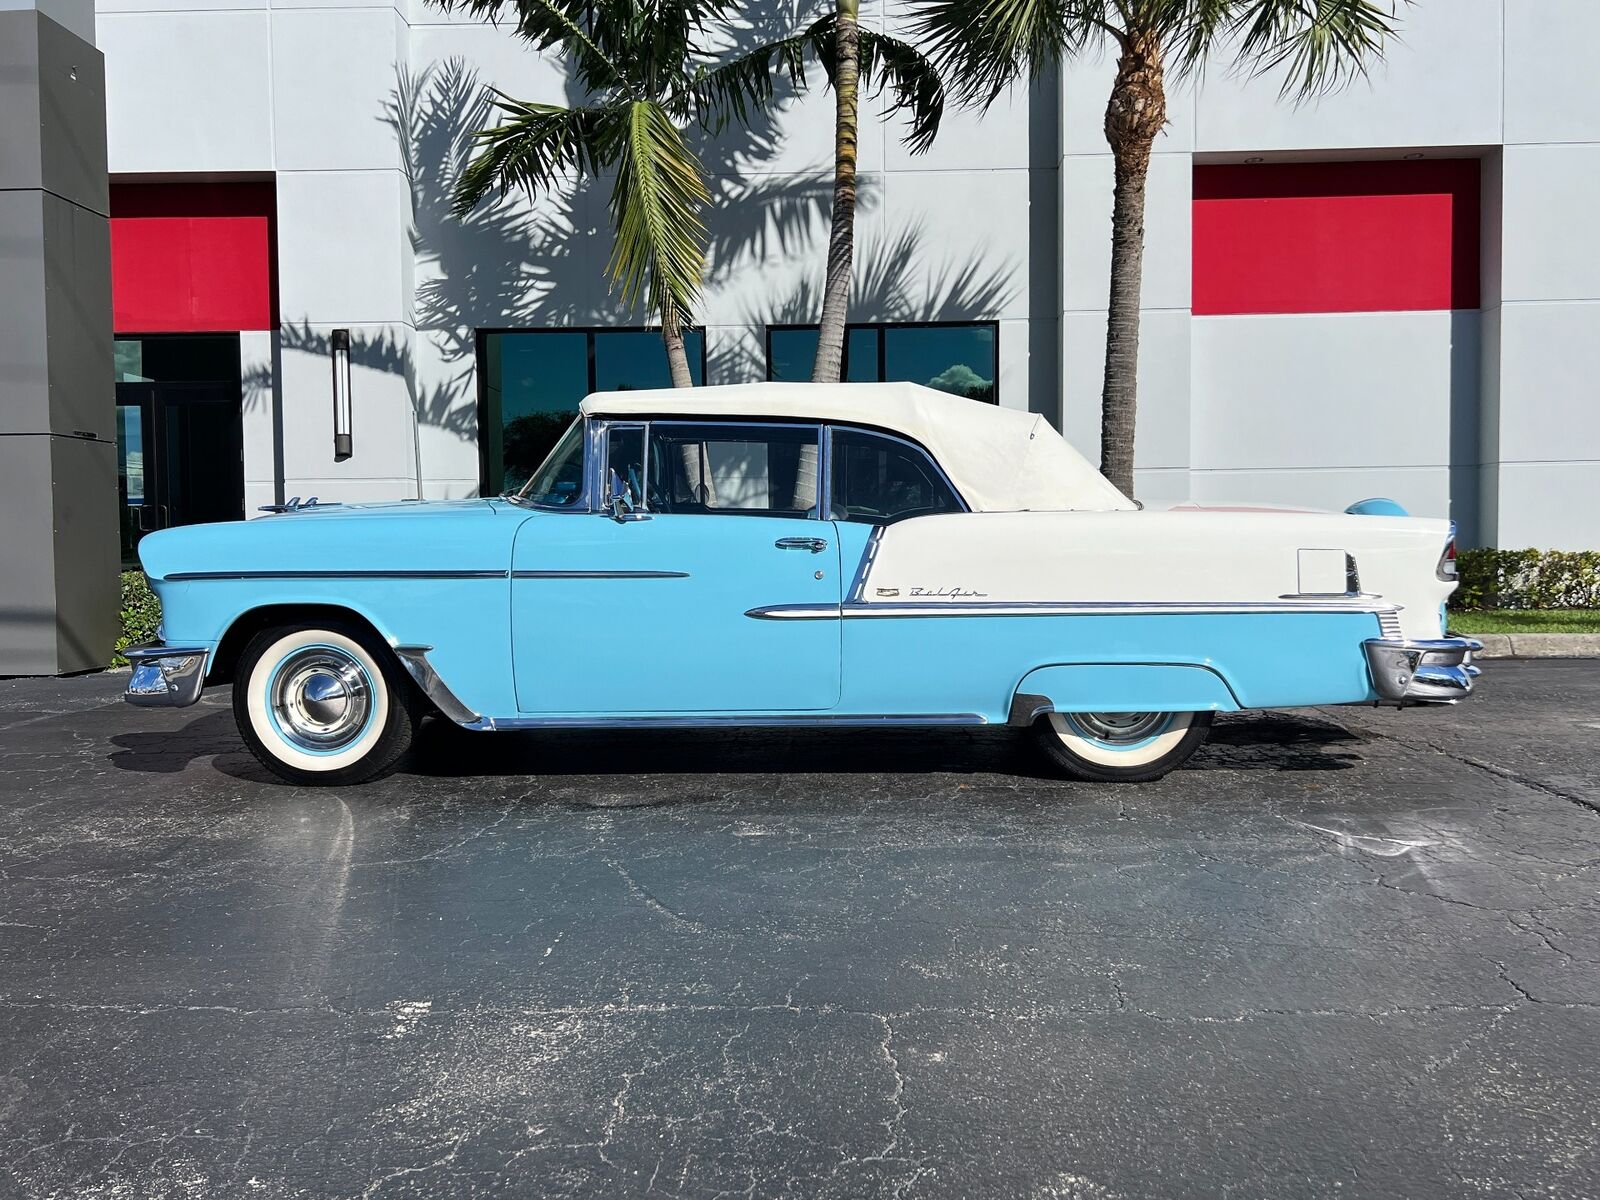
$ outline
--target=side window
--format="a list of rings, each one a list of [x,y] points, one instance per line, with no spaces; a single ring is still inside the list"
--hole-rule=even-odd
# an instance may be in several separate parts
[[[601,481],[601,494],[603,498],[610,495],[612,472],[626,488],[630,503],[635,507],[642,507],[641,500],[645,490],[645,460],[644,453],[645,429],[643,425],[613,425],[606,432],[606,475]]]
[[[913,516],[962,511],[962,505],[926,453],[919,448],[887,437],[856,430],[833,430],[831,437],[831,481],[830,514],[832,519],[878,524],[886,524]]]
[[[817,515],[819,429],[809,426],[651,422],[649,434],[648,508],[661,513],[804,517]]]

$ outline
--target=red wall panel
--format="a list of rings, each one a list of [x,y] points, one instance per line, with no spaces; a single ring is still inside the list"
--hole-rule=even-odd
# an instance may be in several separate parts
[[[117,332],[138,333],[262,330],[276,327],[274,189],[271,183],[117,184],[111,188],[111,240],[114,328]]]
[[[1193,213],[1193,312],[1197,315],[1470,309],[1479,307],[1480,163],[1474,159],[1449,160],[1198,166],[1195,171]]]

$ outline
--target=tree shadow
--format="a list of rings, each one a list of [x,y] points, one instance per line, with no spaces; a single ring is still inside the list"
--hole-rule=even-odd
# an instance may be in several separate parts
[[[603,274],[612,246],[608,217],[610,178],[582,178],[533,202],[518,194],[486,201],[460,217],[452,211],[453,188],[474,151],[473,134],[497,121],[491,90],[467,60],[452,56],[416,69],[402,67],[378,117],[396,137],[409,194],[415,341],[402,326],[387,332],[351,328],[351,363],[402,378],[419,430],[439,430],[469,445],[479,439],[479,330],[650,326],[650,314],[624,305],[608,289]],[[772,324],[812,324],[818,320],[832,190],[832,162],[795,169],[779,162],[788,138],[783,124],[800,98],[785,78],[770,105],[753,111],[748,122],[692,137],[714,196],[708,210],[707,323],[747,330],[749,336],[708,337],[707,382],[727,383],[766,379],[765,328]],[[992,319],[1017,293],[1012,277],[1019,263],[992,259],[978,246],[964,255],[930,256],[927,228],[916,221],[862,240],[857,249],[852,321],[960,321]],[[303,318],[285,322],[274,335],[272,362],[247,370],[243,383],[245,409],[269,407],[280,413],[284,355],[329,356],[329,334]],[[726,52],[737,53],[801,28],[815,5],[785,2],[743,10]],[[769,261],[806,264],[802,276],[789,269],[771,291],[734,308],[717,304],[716,292]],[[870,173],[861,177],[859,211],[870,215],[879,203],[877,181]],[[570,75],[566,84],[570,103],[584,99]],[[812,100],[824,94],[814,67]],[[820,105],[806,119],[828,120]]]

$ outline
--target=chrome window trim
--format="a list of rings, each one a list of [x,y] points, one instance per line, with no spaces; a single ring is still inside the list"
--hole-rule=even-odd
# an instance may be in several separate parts
[[[613,428],[643,428],[645,449],[644,476],[640,482],[646,495],[640,497],[639,513],[651,513],[648,502],[651,443],[656,427],[699,427],[810,430],[816,438],[818,447],[817,476],[818,500],[812,511],[801,519],[826,520],[823,465],[826,448],[825,425],[815,421],[791,421],[679,417],[665,418],[615,418],[596,416],[587,419],[598,428],[595,444],[600,448],[599,457],[604,460],[608,454],[608,433]],[[607,459],[598,464],[594,479],[590,481],[592,503],[589,511],[609,515],[601,502],[605,478],[609,463]],[[734,516],[757,515],[749,511],[731,509],[713,513],[679,515]]]
[[[832,518],[832,489],[831,465],[833,456],[831,445],[835,430],[886,439],[915,451],[926,459],[936,474],[955,498],[962,512],[972,512],[971,506],[946,473],[937,459],[926,447],[915,441],[877,428],[851,423],[830,423],[825,426],[828,434],[830,474],[826,480],[827,488],[826,498],[823,502],[829,519],[849,521],[849,518]],[[889,521],[885,525],[897,522]]]

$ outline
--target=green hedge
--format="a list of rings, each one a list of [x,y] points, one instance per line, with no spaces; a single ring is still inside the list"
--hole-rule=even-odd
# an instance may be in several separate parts
[[[121,572],[121,602],[120,606],[121,632],[116,644],[116,652],[111,665],[116,666],[127,665],[127,661],[120,653],[126,646],[153,639],[161,619],[160,603],[141,570]]]
[[[1450,607],[1465,610],[1514,610],[1600,608],[1600,551],[1575,551],[1504,550],[1485,548],[1462,551],[1457,559],[1460,584],[1450,601]]]

